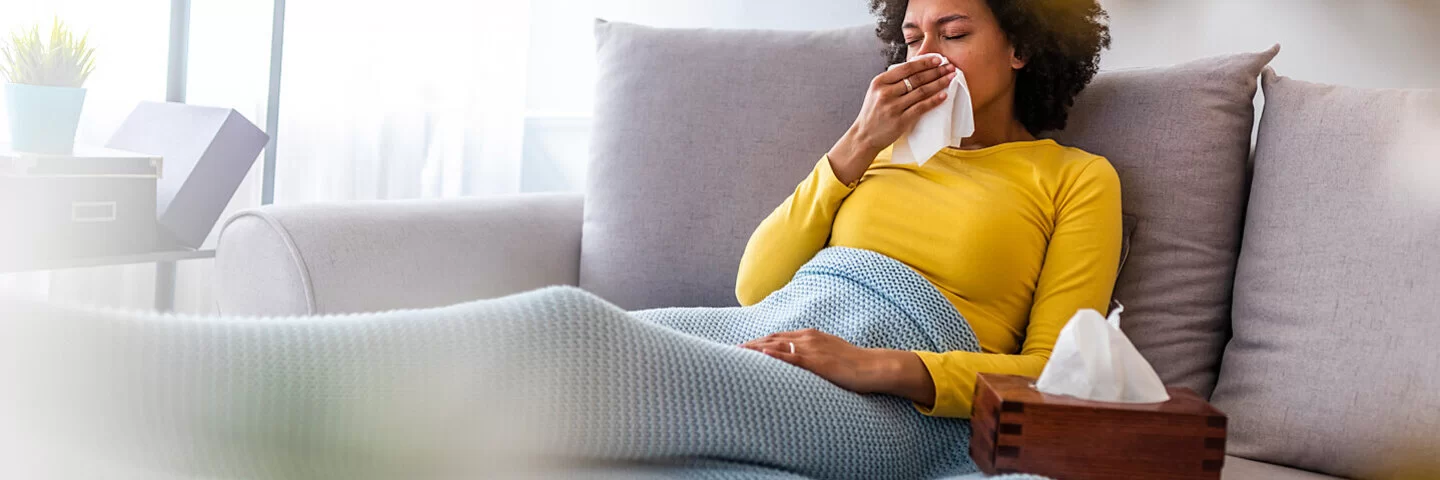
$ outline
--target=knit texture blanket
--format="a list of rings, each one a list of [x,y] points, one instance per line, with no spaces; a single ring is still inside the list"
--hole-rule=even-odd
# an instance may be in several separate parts
[[[434,309],[292,318],[204,317],[56,307],[30,302],[0,301],[0,356],[0,383],[17,389],[0,408],[9,410],[30,452],[7,460],[44,466],[49,444],[63,454],[62,462],[148,477],[176,473],[206,478],[447,478],[479,472],[547,472],[546,477],[571,473],[588,478],[937,478],[975,473],[968,451],[970,428],[966,420],[924,417],[902,398],[848,392],[805,370],[735,345],[775,332],[815,327],[863,347],[978,351],[978,342],[965,320],[930,283],[900,262],[867,250],[828,247],[801,268],[790,283],[755,306],[728,308],[671,308],[626,312],[579,288],[557,287]]]

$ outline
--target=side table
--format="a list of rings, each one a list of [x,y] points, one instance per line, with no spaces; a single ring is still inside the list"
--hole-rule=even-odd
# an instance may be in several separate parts
[[[110,256],[76,257],[36,260],[31,261],[21,260],[0,262],[0,273],[13,273],[72,269],[133,264],[154,263],[156,267],[154,306],[157,311],[172,311],[174,306],[176,267],[178,261],[212,258],[216,255],[214,249],[174,249],[150,252]]]

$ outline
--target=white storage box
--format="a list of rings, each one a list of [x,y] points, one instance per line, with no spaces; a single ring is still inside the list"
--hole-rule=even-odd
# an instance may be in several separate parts
[[[47,155],[14,152],[0,145],[0,268],[41,264],[48,259],[114,255],[148,252],[157,250],[156,205],[156,184],[163,170],[162,159],[157,156],[107,149],[78,147],[71,155]]]

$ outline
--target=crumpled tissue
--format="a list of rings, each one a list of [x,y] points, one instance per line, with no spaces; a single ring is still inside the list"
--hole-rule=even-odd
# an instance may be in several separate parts
[[[964,74],[958,68],[947,89],[947,98],[938,106],[924,113],[910,131],[900,137],[894,145],[892,163],[913,163],[922,165],[942,149],[948,146],[959,147],[962,139],[974,135],[975,125],[972,102]],[[943,55],[931,53],[915,57],[912,61],[933,56],[941,58],[942,65],[950,63]],[[890,70],[904,63],[890,66]]]

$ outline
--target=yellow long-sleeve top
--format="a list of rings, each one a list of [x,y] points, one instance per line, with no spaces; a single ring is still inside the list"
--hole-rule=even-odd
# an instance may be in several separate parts
[[[1117,174],[1106,159],[1047,139],[1003,144],[976,150],[945,149],[922,165],[891,163],[891,148],[881,153],[853,188],[838,181],[826,157],[760,225],[748,242],[738,273],[736,292],[741,305],[755,304],[787,283],[803,264],[828,245],[874,250],[904,263],[935,285],[968,321],[982,346],[982,352],[917,352],[935,383],[935,405],[915,407],[927,415],[969,418],[978,372],[1039,376],[1062,327],[1079,308],[1106,311],[1116,277],[1121,245],[1121,192]]]

